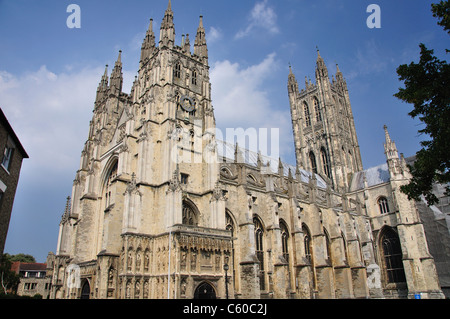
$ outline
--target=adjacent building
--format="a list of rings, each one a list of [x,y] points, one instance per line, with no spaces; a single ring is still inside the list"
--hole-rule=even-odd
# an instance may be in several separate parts
[[[43,263],[31,263],[21,262],[17,261],[12,263],[11,270],[20,276],[20,281],[17,290],[17,295],[22,296],[30,296],[41,295],[43,299],[47,299],[49,296],[51,285],[51,278],[46,276],[47,270],[47,264]]]
[[[1,158],[0,167],[0,254],[0,259],[2,257],[5,245],[13,205],[23,159],[29,157],[6,117],[1,108],[0,109],[0,149],[2,153],[0,153]]]

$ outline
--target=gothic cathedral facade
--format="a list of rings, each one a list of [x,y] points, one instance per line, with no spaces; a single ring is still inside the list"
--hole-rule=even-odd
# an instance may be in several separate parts
[[[424,298],[442,298],[435,266],[415,204],[399,191],[399,186],[407,182],[410,177],[404,158],[399,156],[386,128],[386,163],[375,168],[363,170],[346,82],[339,68],[331,83],[323,58],[318,54],[315,84],[305,80],[305,88],[300,90],[292,70],[287,77],[297,164],[290,166],[278,159],[273,170],[269,159],[241,148],[216,140],[214,110],[212,106],[207,47],[202,17],[199,23],[192,54],[189,35],[183,36],[181,45],[176,45],[172,10],[170,0],[160,28],[159,42],[157,46],[151,19],[141,50],[140,68],[129,95],[121,91],[123,82],[121,51],[109,77],[107,68],[98,87],[88,138],[82,151],[80,165],[61,221],[56,254],[48,256],[52,279],[51,298],[178,299],[203,298],[387,298],[411,297],[420,292]]]

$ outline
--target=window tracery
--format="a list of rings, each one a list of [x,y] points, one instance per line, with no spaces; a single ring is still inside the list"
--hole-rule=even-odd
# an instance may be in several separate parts
[[[193,226],[197,226],[198,224],[197,214],[196,213],[192,206],[185,201],[183,201],[182,212],[182,223],[185,225]]]
[[[389,207],[388,202],[386,197],[380,197],[377,202],[379,207],[379,210],[381,214],[385,214],[389,213]]]

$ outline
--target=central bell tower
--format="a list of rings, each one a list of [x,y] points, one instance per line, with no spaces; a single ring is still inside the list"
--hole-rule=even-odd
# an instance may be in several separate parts
[[[288,91],[291,111],[297,166],[320,175],[330,182],[335,190],[346,191],[351,181],[351,174],[362,170],[362,163],[346,81],[337,65],[336,75],[330,83],[327,67],[318,50],[315,73],[316,83],[312,83],[309,79],[305,77],[305,88],[300,90],[296,79],[290,66],[288,78]]]

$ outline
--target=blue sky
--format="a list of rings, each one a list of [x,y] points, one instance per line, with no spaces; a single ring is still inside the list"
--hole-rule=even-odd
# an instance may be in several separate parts
[[[419,122],[406,115],[413,108],[392,96],[401,85],[395,71],[400,64],[418,61],[420,42],[435,50],[436,55],[444,59],[449,38],[432,16],[429,5],[434,1],[337,0],[258,0],[254,1],[218,0],[172,0],[177,44],[181,43],[181,35],[189,32],[192,45],[201,14],[204,18],[204,24],[207,34],[213,103],[218,127],[224,129],[228,127],[280,128],[280,151],[283,161],[295,164],[287,90],[289,62],[302,89],[306,75],[313,80],[318,47],[331,75],[336,73],[336,62],[347,81],[364,168],[384,163],[384,123],[401,152],[410,157],[420,148]],[[123,50],[122,57],[125,80],[124,91],[129,92],[138,68],[141,46],[150,18],[154,18],[154,32],[159,37],[159,26],[167,6],[167,0],[126,1],[96,0],[48,1],[0,0],[0,105],[30,156],[23,164],[5,249],[10,254],[25,253],[34,255],[39,262],[44,262],[48,252],[56,250],[59,222],[78,167],[81,151],[87,136],[97,86],[106,64],[112,69],[119,50]],[[371,29],[366,26],[367,6],[373,2],[381,7],[381,29]],[[73,2],[81,7],[81,29],[68,29],[66,7]]]

